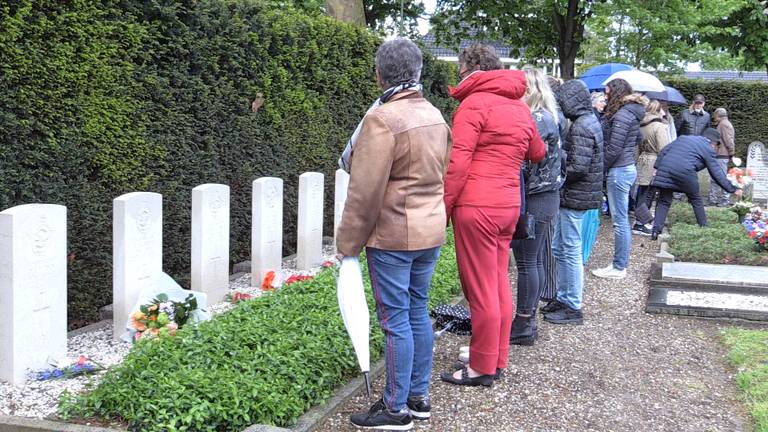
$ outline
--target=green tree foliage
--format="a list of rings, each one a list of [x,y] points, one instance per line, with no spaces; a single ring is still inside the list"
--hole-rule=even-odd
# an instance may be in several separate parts
[[[417,35],[417,19],[423,17],[425,11],[425,7],[422,1],[414,0],[363,0],[363,9],[366,25],[377,32],[382,34],[386,32],[413,35]],[[327,3],[323,0],[276,0],[275,5],[282,6],[288,4],[308,13],[317,15],[327,13]],[[353,0],[338,0],[342,4],[346,1],[355,1]]]
[[[157,0],[152,2],[117,0],[13,0],[0,7],[0,184],[0,209],[32,202],[58,203],[68,206],[69,292],[69,327],[77,327],[97,319],[97,308],[111,302],[111,200],[124,193],[142,190],[161,193],[164,198],[164,269],[183,284],[189,279],[191,188],[204,183],[221,183],[231,186],[231,261],[238,262],[249,258],[252,181],[261,176],[273,176],[285,179],[284,253],[292,253],[295,243],[298,175],[309,170],[326,174],[326,211],[333,209],[332,180],[338,154],[363,114],[380,91],[375,87],[373,57],[380,40],[365,29],[255,0]],[[425,77],[436,105],[449,107],[440,99],[451,69],[433,62],[434,78]],[[252,100],[260,98],[264,105],[256,112],[251,111]],[[332,217],[326,217],[325,233],[332,232]]]
[[[707,34],[706,40],[712,45],[726,49],[732,56],[739,57],[741,66],[746,70],[768,70],[768,1],[752,0],[739,0],[739,6],[724,17],[718,15],[713,17],[710,22],[715,28]]]

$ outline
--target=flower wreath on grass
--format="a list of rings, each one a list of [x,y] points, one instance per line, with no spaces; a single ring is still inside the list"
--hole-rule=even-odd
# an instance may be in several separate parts
[[[755,240],[759,249],[763,251],[768,251],[768,212],[764,211],[759,207],[753,207],[746,215],[744,218],[743,223],[749,237]]]
[[[139,310],[131,315],[131,325],[137,331],[134,335],[134,340],[138,340],[144,337],[152,337],[169,335],[174,336],[177,330],[185,325],[189,319],[192,312],[198,308],[197,299],[191,294],[183,301],[170,301],[166,294],[159,294],[151,303],[140,306]]]

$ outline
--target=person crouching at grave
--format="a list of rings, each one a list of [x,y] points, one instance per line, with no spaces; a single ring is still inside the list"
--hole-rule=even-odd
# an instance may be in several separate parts
[[[353,136],[345,163],[350,169],[348,194],[337,236],[337,250],[340,255],[357,257],[364,246],[379,322],[385,336],[386,381],[383,397],[364,412],[352,415],[350,420],[356,427],[407,430],[413,427],[412,419],[425,420],[430,417],[429,386],[432,366],[433,332],[427,308],[428,293],[434,268],[445,239],[446,216],[443,202],[444,178],[450,156],[451,133],[440,112],[422,96],[419,80],[422,68],[421,50],[408,39],[398,38],[386,42],[377,50],[375,61],[377,82],[384,92],[364,118],[357,134]]]
[[[698,225],[703,227],[707,224],[707,220],[703,202],[699,191],[698,172],[706,168],[714,181],[727,192],[741,195],[741,191],[731,184],[717,161],[711,144],[720,140],[720,133],[715,129],[709,128],[704,130],[701,136],[693,135],[687,135],[681,136],[663,148],[657,157],[654,167],[656,171],[650,186],[657,191],[659,195],[656,207],[651,238],[655,240],[662,231],[673,197],[673,192],[684,192],[693,209]]]
[[[490,386],[508,363],[510,330],[513,317],[512,300],[508,275],[510,244],[519,216],[521,202],[520,169],[525,159],[537,163],[544,158],[546,151],[528,107],[521,99],[526,92],[526,77],[523,71],[504,69],[493,47],[477,43],[465,49],[459,57],[459,85],[450,89],[451,95],[461,102],[453,117],[453,147],[446,179],[444,200],[446,212],[454,227],[456,253],[460,281],[471,312],[472,334],[469,351],[469,364],[441,375],[442,380],[455,385]]]
[[[603,162],[603,132],[600,124],[592,110],[589,93],[585,84],[579,80],[570,80],[555,91],[556,98],[566,117],[573,122],[567,133],[563,147],[566,153],[566,171],[565,182],[560,191],[560,206],[552,246],[557,264],[557,297],[541,309],[544,314],[544,320],[556,324],[583,324],[582,303],[583,284],[582,223],[586,212],[591,209],[598,209],[602,204]]]

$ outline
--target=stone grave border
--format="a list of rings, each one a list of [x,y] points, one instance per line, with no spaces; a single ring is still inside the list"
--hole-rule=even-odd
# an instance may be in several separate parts
[[[285,428],[269,425],[255,424],[246,428],[241,432],[311,432],[318,428],[324,421],[336,413],[339,407],[344,404],[366,387],[362,376],[358,375],[347,383],[338,388],[334,394],[326,403],[315,406],[300,416],[295,425]],[[0,432],[126,432],[125,430],[76,424],[43,419],[15,416],[0,416]],[[99,329],[109,325],[109,320],[103,320],[96,323],[68,332],[68,338],[77,335]],[[234,265],[230,281],[240,278],[250,269],[250,262],[246,261]],[[384,373],[385,360],[382,358],[371,366],[370,376],[372,381]],[[466,304],[465,300],[461,294],[452,300],[451,304]],[[283,259],[289,259],[295,256],[294,254]],[[433,326],[435,320],[431,319]]]

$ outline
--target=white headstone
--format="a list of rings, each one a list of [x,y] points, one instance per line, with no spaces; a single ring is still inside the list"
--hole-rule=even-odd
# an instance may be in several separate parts
[[[113,202],[113,317],[114,327],[113,334],[116,341],[124,332],[124,328],[131,310],[143,289],[157,284],[162,273],[162,195],[148,192],[133,192],[118,197]]]
[[[66,206],[42,204],[29,204],[13,207],[0,213],[0,379],[19,385],[24,382],[28,370],[38,370],[49,367],[49,361],[67,356],[67,265]]]
[[[215,184],[205,184],[195,187],[192,191],[191,274],[191,286],[193,290],[205,293],[210,302],[214,304],[224,299],[229,290],[229,247],[230,225],[230,189],[227,185]]]
[[[264,278],[270,270],[277,274],[280,270],[282,265],[283,219],[283,179],[270,177],[257,178],[253,183],[252,222],[251,280],[252,286],[260,287]]]
[[[768,154],[763,143],[759,142],[754,142],[749,145],[748,149],[746,166],[748,174],[751,172],[753,184],[753,200],[768,202]]]
[[[342,169],[338,169],[335,174],[335,189],[334,212],[334,243],[336,238],[336,234],[341,220],[347,195],[347,191],[350,177],[346,171]]]
[[[301,270],[307,270],[322,263],[322,241],[323,219],[324,189],[324,179],[323,174],[315,172],[308,172],[300,175],[299,182],[298,226],[297,249],[297,267]]]

